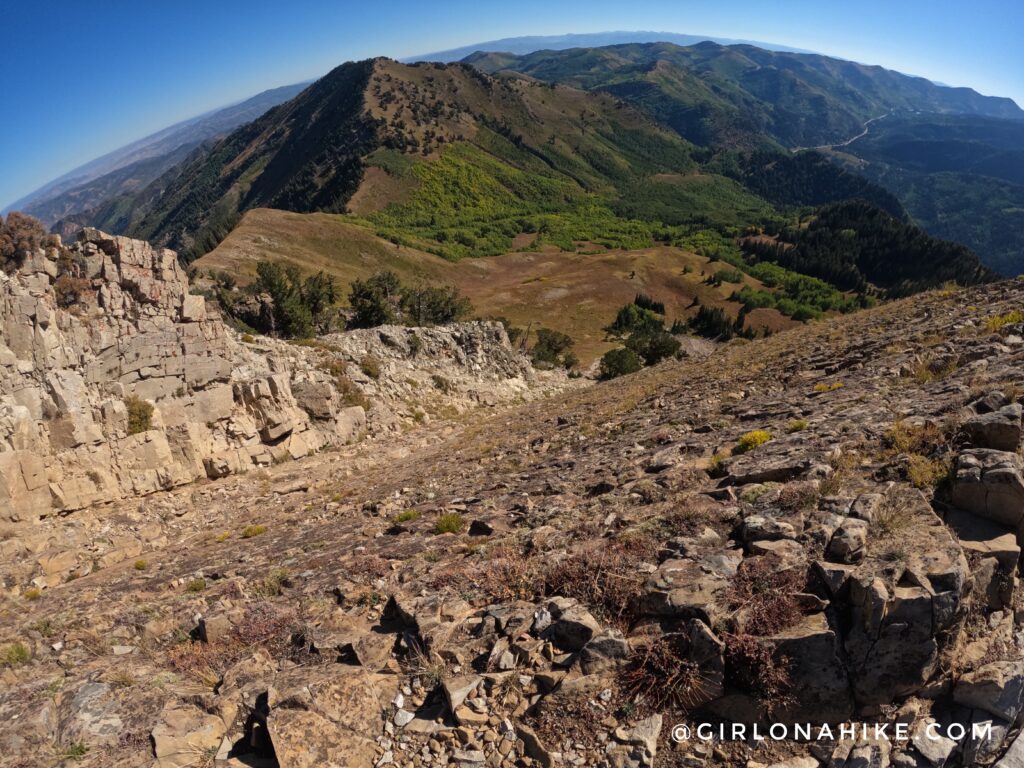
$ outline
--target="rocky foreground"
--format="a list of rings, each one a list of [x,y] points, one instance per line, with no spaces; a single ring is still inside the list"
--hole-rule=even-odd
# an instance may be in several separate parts
[[[1024,492],[1020,457],[1024,282],[968,290],[937,292],[752,342],[727,345],[705,360],[669,363],[633,376],[486,415],[482,411],[211,481],[111,502],[12,529],[0,545],[5,594],[0,612],[0,746],[6,765],[161,766],[742,766],[1024,766],[1024,740],[1016,737],[1024,709],[1024,641],[1018,571]],[[864,735],[832,741],[672,740],[673,725],[720,723],[902,723],[909,738],[896,742]]]

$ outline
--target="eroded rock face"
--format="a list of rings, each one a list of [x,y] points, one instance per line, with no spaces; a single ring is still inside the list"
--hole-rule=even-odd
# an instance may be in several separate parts
[[[145,243],[86,229],[70,248],[35,254],[18,273],[0,278],[0,446],[0,520],[23,522],[130,495],[143,495],[206,477],[220,477],[285,457],[298,458],[332,443],[354,439],[362,423],[362,415],[344,411],[327,375],[311,365],[289,365],[279,356],[256,357],[236,341],[218,316],[208,312],[203,297],[190,294],[187,280],[172,251],[154,249]],[[319,385],[320,403],[308,413],[290,389],[295,382],[301,394]],[[138,414],[139,402],[149,403],[151,414]]]
[[[176,487],[204,478],[217,479],[356,440],[366,433],[392,433],[429,417],[418,404],[427,400],[455,410],[529,397],[538,381],[527,359],[512,349],[500,324],[479,322],[431,329],[388,327],[332,336],[308,348],[264,337],[239,339],[199,295],[190,294],[188,281],[173,252],[86,228],[73,245],[36,252],[15,275],[0,275],[0,522],[27,523],[51,514]],[[372,376],[361,370],[360,361],[373,358],[381,369]],[[374,407],[369,419],[363,406],[371,401]]]

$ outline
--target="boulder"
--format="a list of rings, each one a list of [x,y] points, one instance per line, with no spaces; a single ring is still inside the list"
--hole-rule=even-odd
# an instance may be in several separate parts
[[[600,634],[602,630],[600,625],[589,612],[574,600],[556,597],[545,605],[552,618],[551,624],[543,631],[542,636],[550,639],[562,649],[570,651],[579,651],[594,637]]]
[[[644,600],[644,610],[653,615],[680,619],[697,618],[712,627],[729,613],[725,598],[742,557],[742,550],[723,550],[718,553],[703,557],[700,561],[689,559],[665,560],[648,580]]]
[[[973,449],[962,452],[957,458],[952,491],[952,501],[954,506],[1018,530],[1024,520],[1024,479],[1021,474],[1022,462],[1018,454],[988,449]]]
[[[841,639],[829,624],[825,613],[816,613],[805,617],[796,625],[769,638],[775,657],[788,660],[793,689],[799,693],[791,704],[784,705],[777,718],[796,722],[838,722],[849,718],[853,712],[853,699],[850,692],[850,681],[842,657]]]
[[[933,624],[933,604],[931,592],[922,587],[896,587],[891,590],[878,578],[871,580],[852,579],[850,597],[853,623],[845,639],[845,648],[849,658],[849,667],[856,699],[862,705],[887,704],[897,697],[907,695],[922,688],[934,670],[938,660],[938,645]]]
[[[342,768],[353,765],[374,765],[377,759],[376,740],[384,725],[384,713],[397,692],[397,679],[393,676],[374,674],[355,667],[337,666],[329,671],[316,673],[302,668],[277,676],[268,692],[266,726],[278,763],[289,768]]]
[[[743,542],[750,543],[761,541],[771,541],[783,539],[796,539],[796,532],[793,526],[786,522],[780,521],[773,517],[761,515],[750,515],[744,519],[742,530]]]
[[[842,523],[833,535],[828,547],[828,555],[831,559],[843,563],[853,563],[861,561],[865,557],[869,526],[864,520],[849,517],[843,519]]]
[[[197,755],[210,754],[217,750],[226,731],[226,727],[220,717],[205,712],[193,705],[176,702],[171,702],[166,705],[161,713],[159,721],[151,733],[156,760],[153,768],[185,768],[196,764]]]
[[[1024,709],[1024,661],[997,661],[984,666],[961,677],[954,689],[953,695],[956,702],[961,705],[982,710],[1004,720],[1013,722]]]
[[[1012,403],[994,411],[976,416],[964,422],[961,429],[973,447],[1010,452],[1016,452],[1020,445],[1022,437],[1022,406],[1018,403]]]

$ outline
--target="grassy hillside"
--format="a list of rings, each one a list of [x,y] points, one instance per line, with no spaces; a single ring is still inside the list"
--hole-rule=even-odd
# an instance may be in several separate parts
[[[776,207],[815,206],[862,198],[899,219],[910,215],[933,235],[963,242],[978,253],[987,265],[1010,275],[1024,270],[1024,237],[1019,218],[1020,201],[1024,196],[1024,113],[1009,100],[983,97],[967,89],[948,88],[879,68],[819,56],[766,51],[749,46],[724,46],[708,43],[684,48],[668,44],[636,44],[531,53],[527,55],[477,54],[466,60],[484,71],[552,83],[562,83],[622,98],[706,150],[706,154],[695,153],[705,173],[731,177],[749,192]],[[654,211],[666,223],[672,216],[659,205],[666,191],[646,183],[642,200],[618,210],[636,217],[641,210]],[[830,155],[846,159],[844,172],[804,151],[792,157],[785,148],[830,147]],[[731,208],[754,220],[759,214],[734,203]]]
[[[492,77],[468,65],[405,64],[379,59],[340,66],[291,100],[211,146],[202,149],[137,194],[112,201],[92,222],[178,249],[187,262],[220,244],[247,212],[262,208],[337,214],[327,220],[304,217],[275,221],[280,231],[264,226],[268,215],[252,216],[203,264],[236,272],[250,269],[253,258],[289,258],[307,270],[325,268],[346,283],[392,264],[407,279],[454,282],[487,314],[504,314],[516,322],[548,324],[579,338],[584,354],[602,345],[601,329],[618,306],[644,291],[665,302],[673,319],[687,319],[699,303],[755,311],[746,321],[756,330],[781,326],[783,317],[805,319],[858,306],[843,290],[873,293],[872,279],[838,282],[842,290],[812,277],[846,278],[821,248],[797,264],[803,275],[787,272],[779,264],[748,264],[736,243],[742,232],[777,231],[796,224],[812,207],[860,196],[902,217],[900,205],[883,190],[828,163],[797,157],[703,150],[613,94],[518,76]],[[762,52],[710,47],[623,46],[567,55],[583,57],[580,66],[634,68],[630,58],[659,52],[676,57],[701,56],[712,75],[746,83],[763,76],[750,68]],[[973,254],[952,250],[951,266],[929,283],[927,277],[915,278],[915,290],[953,276],[981,280]],[[686,70],[658,61],[650,73],[667,82]],[[482,259],[489,267],[461,265],[467,259]],[[788,91],[776,93],[775,108],[786,101]],[[831,121],[842,105],[826,105]],[[574,85],[590,86],[589,74]],[[454,272],[444,261],[461,263]]]
[[[301,214],[259,208],[245,214],[238,226],[217,248],[194,263],[202,274],[224,270],[238,276],[242,285],[254,279],[257,260],[270,258],[299,266],[304,271],[326,270],[345,288],[353,281],[385,269],[393,271],[407,284],[422,282],[456,285],[473,303],[476,315],[487,317],[504,316],[519,326],[546,326],[569,334],[576,341],[575,352],[587,363],[614,345],[606,341],[603,327],[611,322],[618,307],[631,301],[637,293],[646,293],[665,303],[668,320],[687,318],[696,313],[695,299],[706,306],[722,307],[734,318],[742,305],[729,299],[738,288],[775,291],[753,277],[744,276],[740,283],[709,284],[709,278],[730,265],[681,247],[659,246],[634,250],[606,249],[592,245],[565,253],[554,247],[523,246],[528,250],[454,262],[424,251],[391,243],[341,216],[326,214]],[[797,324],[772,308],[749,314],[748,325],[758,330],[775,330]]]
[[[348,211],[383,237],[451,259],[496,255],[515,249],[516,239],[526,236],[567,251],[584,241],[610,248],[637,249],[684,238],[696,227],[728,232],[779,218],[775,205],[818,204],[861,191],[854,185],[829,182],[811,199],[774,198],[772,184],[755,186],[746,175],[709,165],[692,144],[618,97],[559,84],[545,84],[514,77],[492,78],[467,65],[407,65],[382,59],[339,67],[291,101],[194,156],[136,194],[113,199],[89,218],[88,223],[176,248],[189,261],[217,245],[248,208],[266,206],[298,211]]]

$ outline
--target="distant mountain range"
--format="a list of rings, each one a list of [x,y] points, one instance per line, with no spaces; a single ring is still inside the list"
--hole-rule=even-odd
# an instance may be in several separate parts
[[[706,43],[687,48],[661,43],[537,53],[519,59],[509,54],[474,54],[464,62],[403,64],[382,58],[341,65],[292,99],[214,143],[207,143],[142,190],[113,198],[76,220],[173,248],[188,262],[212,250],[236,227],[245,212],[258,208],[343,214],[387,240],[455,260],[508,253],[527,240],[574,252],[580,242],[630,250],[665,242],[691,243],[695,232],[706,230],[736,260],[735,233],[749,229],[783,230],[793,208],[826,206],[855,198],[867,201],[864,208],[846,208],[830,219],[855,232],[860,226],[873,250],[853,248],[840,264],[834,250],[801,245],[800,273],[843,282],[843,290],[905,292],[931,285],[940,277],[973,282],[988,275],[968,248],[938,243],[911,225],[900,202],[882,189],[810,152],[793,156],[782,147],[798,142],[822,143],[862,131],[862,120],[885,106],[1003,110],[1001,101],[937,88],[915,78],[820,57]],[[883,282],[856,266],[870,253],[890,253],[893,281]],[[806,290],[785,311],[805,317],[841,302],[833,296],[810,306]],[[684,112],[696,107],[699,120],[687,120]]]
[[[1024,113],[1011,99],[983,96],[971,89],[941,87],[928,80],[885,69],[818,55],[771,51],[748,45],[725,46],[705,41],[687,48],[665,43],[618,45],[557,51],[539,51],[521,56],[498,53],[474,53],[465,60],[488,73],[512,73],[614,94],[641,107],[698,145],[762,147],[772,143],[790,149],[842,142],[860,133],[867,120],[898,110],[973,115],[1024,120]]]
[[[242,102],[178,123],[78,167],[9,205],[5,210],[22,210],[36,216],[49,226],[62,218],[83,212],[113,197],[140,189],[182,160],[201,143],[222,135],[260,116],[270,108],[296,96],[309,82],[268,90]],[[478,52],[503,52],[519,56],[543,50],[557,51],[572,48],[590,48],[631,43],[666,42],[685,47],[709,40],[724,45],[748,44],[770,51],[806,53],[802,50],[772,43],[666,32],[636,31],[613,31],[609,32],[504,38],[408,58],[406,62],[425,61],[449,62],[459,60]]]
[[[95,159],[63,175],[8,206],[10,210],[24,211],[51,225],[60,219],[92,208],[112,197],[140,189],[181,161],[200,144],[230,131],[257,118],[269,109],[294,97],[307,86],[308,82],[267,90],[241,102],[175,124]]]
[[[911,217],[934,232],[977,248],[985,262],[1005,272],[1024,271],[1024,236],[1000,228],[1017,217],[1018,155],[1024,112],[1012,101],[827,56],[704,41],[690,47],[661,42],[515,52],[475,51],[459,62],[402,65],[387,58],[344,64],[309,86],[283,88],[168,129],[96,161],[46,187],[23,207],[64,233],[89,224],[177,249],[189,261],[216,247],[247,211],[257,207],[356,214],[390,239],[451,258],[499,253],[530,227],[552,227],[548,216],[568,216],[574,223],[554,239],[563,244],[594,237],[621,248],[675,235],[657,227],[757,227],[797,209],[862,198],[902,222]],[[974,218],[935,212],[938,192],[953,209],[984,210],[990,199],[1000,212],[978,228]],[[910,133],[915,148],[906,151],[876,138],[908,121],[921,129]],[[481,43],[518,47],[582,42],[588,35]],[[946,153],[952,142],[959,148],[953,167],[941,166],[929,154]],[[817,147],[836,163],[800,158],[804,147]],[[949,204],[967,189],[970,201]],[[644,235],[626,236],[637,225]]]
[[[805,50],[766,42],[664,32],[640,31],[612,31],[610,32],[584,33],[542,36],[525,36],[499,39],[403,59],[407,64],[422,61],[451,62],[461,60],[477,52],[501,52],[522,55],[544,50],[557,51],[574,48],[591,48],[632,43],[650,43],[663,42],[683,46],[689,46],[708,41],[724,45],[746,44],[773,51],[785,51],[797,53],[811,53]]]
[[[1024,270],[1024,120],[1003,120],[973,115],[940,115],[923,113],[891,116],[872,125],[864,137],[828,153],[837,163],[886,187],[898,196],[914,219],[935,236],[958,240],[983,255],[987,264],[1005,274],[1014,275]]]

